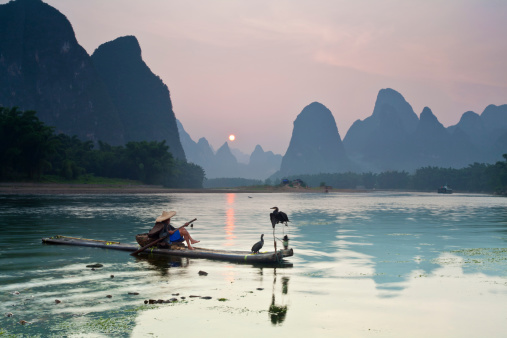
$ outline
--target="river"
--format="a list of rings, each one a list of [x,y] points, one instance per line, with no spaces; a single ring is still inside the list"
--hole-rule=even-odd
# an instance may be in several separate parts
[[[387,192],[348,193],[210,194],[204,193],[125,195],[0,195],[0,304],[1,310],[0,335],[28,336],[163,337],[170,332],[187,335],[260,337],[280,334],[303,338],[309,335],[356,337],[504,337],[507,329],[507,199],[488,195]],[[59,235],[135,243],[135,235],[149,230],[162,210],[177,210],[172,223],[177,226],[197,217],[190,231],[201,247],[247,251],[265,233],[264,251],[273,249],[273,233],[269,218],[270,208],[275,206],[287,213],[291,221],[288,226],[277,225],[275,237],[289,236],[294,255],[286,260],[291,264],[264,266],[182,258],[133,257],[124,252],[103,249],[42,244],[41,238]],[[178,298],[178,302],[167,304],[145,304],[145,300]],[[85,266],[97,263],[104,266],[93,270]]]

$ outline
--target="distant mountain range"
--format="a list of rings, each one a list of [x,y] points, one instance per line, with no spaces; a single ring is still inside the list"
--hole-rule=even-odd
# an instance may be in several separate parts
[[[401,170],[412,171],[420,167],[429,166],[462,168],[475,162],[484,163],[493,163],[502,160],[502,155],[507,152],[507,105],[496,106],[492,105],[488,106],[481,115],[471,112],[464,113],[458,124],[445,128],[429,108],[425,107],[418,118],[410,105],[401,94],[392,89],[381,89],[378,95],[372,115],[364,120],[357,120],[348,131],[343,142],[350,159],[358,166],[359,170],[378,172],[392,170]]]
[[[228,177],[256,179],[265,179],[279,170],[282,159],[282,155],[276,155],[270,151],[265,152],[259,144],[249,157],[248,163],[243,163],[239,162],[232,152],[226,141],[215,153],[205,138],[200,138],[197,142],[193,141],[189,134],[185,130],[179,120],[177,123],[182,144],[189,161],[202,166],[205,171],[207,178],[223,178]]]
[[[279,178],[291,175],[329,173],[352,171],[358,172],[409,171],[426,166],[462,168],[475,162],[492,163],[502,160],[502,154],[507,153],[507,105],[490,105],[480,115],[470,111],[463,114],[458,124],[445,128],[429,108],[425,107],[419,117],[399,92],[389,88],[380,90],[371,116],[353,123],[342,141],[332,112],[321,103],[315,102],[305,107],[296,118],[289,146],[284,156],[274,154],[258,145],[250,155],[242,154],[225,142],[216,152],[204,137],[195,142],[176,119],[168,88],[158,76],[153,73],[143,60],[139,43],[134,36],[124,36],[103,44],[90,56],[78,43],[70,22],[57,10],[39,0],[16,0],[0,6],[0,106],[11,107],[17,106],[22,110],[36,110],[41,121],[55,127],[56,132],[75,135],[84,140],[103,141],[113,145],[121,145],[131,141],[165,141],[176,158],[185,159],[203,167],[207,178],[237,177],[254,179]]]
[[[471,112],[464,113],[458,124],[445,128],[429,108],[425,107],[418,118],[410,105],[398,91],[388,88],[380,90],[371,116],[363,120],[358,120],[351,126],[342,143],[330,111],[320,103],[313,103],[303,109],[296,119],[289,148],[283,158],[280,170],[273,177],[279,178],[291,175],[345,172],[349,171],[360,172],[413,171],[419,168],[428,166],[462,168],[474,163],[494,163],[502,160],[502,155],[507,153],[507,105],[496,106],[492,105],[488,106],[481,115]]]

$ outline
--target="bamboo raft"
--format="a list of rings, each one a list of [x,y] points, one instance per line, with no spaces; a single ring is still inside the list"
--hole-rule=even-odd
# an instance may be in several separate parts
[[[261,252],[257,254],[253,254],[248,251],[237,251],[217,250],[194,247],[194,250],[189,250],[184,245],[174,247],[166,248],[151,247],[140,253],[142,255],[152,254],[166,256],[173,256],[193,258],[199,258],[244,263],[280,263],[284,257],[288,257],[293,256],[293,248],[290,249],[267,252]],[[68,245],[79,246],[93,247],[131,252],[138,250],[140,246],[133,244],[125,244],[118,242],[60,236],[49,237],[51,238],[42,238],[42,242],[46,244]]]

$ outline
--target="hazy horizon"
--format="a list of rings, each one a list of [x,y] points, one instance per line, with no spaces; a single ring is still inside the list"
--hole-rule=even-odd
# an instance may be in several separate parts
[[[378,92],[384,88],[392,88],[401,93],[419,116],[425,106],[429,107],[445,127],[456,124],[464,112],[473,111],[479,114],[490,104],[507,104],[507,68],[504,60],[507,53],[507,43],[503,35],[507,28],[507,2],[470,0],[464,1],[385,1],[365,0],[354,2],[324,0],[320,1],[190,2],[148,0],[141,2],[130,0],[87,1],[69,0],[48,0],[44,1],[64,14],[72,24],[78,41],[90,55],[101,44],[126,35],[134,35],[140,43],[144,60],[153,72],[161,78],[168,87],[176,116],[194,140],[205,137],[216,150],[226,141],[229,134],[236,134],[236,140],[229,145],[249,154],[258,143],[267,151],[284,155],[289,143],[294,121],[303,108],[314,101],[322,103],[333,113],[342,140],[354,121],[371,115]]]

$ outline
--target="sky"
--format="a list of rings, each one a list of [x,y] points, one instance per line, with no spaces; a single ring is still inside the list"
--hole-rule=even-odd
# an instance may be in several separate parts
[[[470,110],[480,114],[490,104],[507,104],[507,1],[499,0],[216,0],[44,0],[65,15],[72,24],[78,41],[90,55],[101,44],[126,35],[136,35],[141,47],[143,59],[153,72],[159,76],[169,88],[175,114],[194,141],[204,136],[216,150],[234,133],[237,139],[229,145],[250,154],[258,143],[265,150],[284,155],[289,144],[295,119],[305,106],[317,100],[333,112],[342,141],[353,122],[371,116],[378,92],[383,88],[393,88],[402,94],[419,116],[424,107],[429,107],[444,126],[456,125],[463,113]]]

